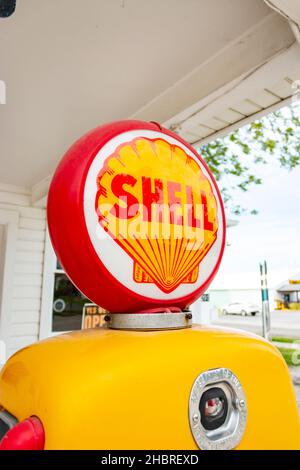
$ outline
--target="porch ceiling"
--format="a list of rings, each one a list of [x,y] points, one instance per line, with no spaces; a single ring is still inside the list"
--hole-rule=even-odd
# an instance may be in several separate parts
[[[196,147],[214,139],[222,136],[249,122],[259,118],[269,112],[274,111],[290,103],[295,93],[299,93],[300,77],[300,47],[296,42],[290,48],[268,60],[253,71],[248,72],[216,92],[205,98],[189,109],[171,119],[165,123],[169,128],[174,130],[183,138]],[[298,79],[299,85],[295,86]]]
[[[108,121],[132,117],[163,122],[172,127],[177,126],[190,143],[203,138],[251,114],[254,109],[263,109],[286,98],[293,70],[287,67],[276,77],[278,84],[269,82],[236,97],[225,106],[219,104],[212,114],[196,122],[188,120],[198,115],[205,100],[224,94],[226,89],[253,75],[277,55],[282,57],[288,54],[292,62],[296,53],[291,47],[295,39],[287,20],[272,10],[261,0],[106,0],[27,0],[17,2],[16,13],[10,18],[0,20],[0,80],[5,81],[7,92],[6,105],[0,105],[0,183],[20,185],[30,188],[52,172],[61,156],[72,142],[89,129]],[[273,80],[274,69],[269,69],[269,78]]]

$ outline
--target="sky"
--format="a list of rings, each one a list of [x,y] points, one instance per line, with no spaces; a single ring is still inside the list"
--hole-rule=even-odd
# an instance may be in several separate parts
[[[274,157],[274,164],[261,165],[256,167],[256,174],[263,179],[263,184],[252,188],[246,193],[239,192],[235,197],[241,206],[259,211],[258,215],[250,215],[238,217],[231,217],[238,221],[238,225],[227,229],[227,244],[219,271],[210,288],[216,289],[232,287],[238,283],[242,287],[259,287],[259,262],[265,259],[268,263],[269,279],[269,286],[273,287],[300,271],[300,166],[291,171],[281,168]]]

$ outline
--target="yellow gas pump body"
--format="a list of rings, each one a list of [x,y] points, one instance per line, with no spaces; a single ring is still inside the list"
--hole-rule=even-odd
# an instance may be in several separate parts
[[[198,449],[189,426],[188,405],[192,385],[199,374],[210,369],[224,367],[229,369],[240,379],[247,401],[247,419],[245,432],[237,449],[300,449],[300,422],[293,388],[286,364],[277,349],[268,342],[256,336],[238,331],[201,327],[196,325],[191,328],[170,331],[121,331],[106,329],[87,330],[54,337],[28,347],[12,356],[2,370],[0,376],[0,405],[20,421],[34,415],[39,417],[45,429],[45,449]]]

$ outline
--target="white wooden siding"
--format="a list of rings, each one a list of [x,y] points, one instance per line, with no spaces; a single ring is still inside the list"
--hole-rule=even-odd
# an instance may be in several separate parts
[[[15,257],[12,296],[12,310],[9,321],[9,336],[6,340],[7,346],[7,353],[10,355],[19,349],[38,340],[42,290],[42,283],[45,241],[46,216],[45,209],[30,206],[30,193],[24,189],[13,186],[0,184],[0,209],[12,211],[16,211],[19,215],[18,232],[17,240],[15,248]],[[0,313],[5,316],[5,311]]]

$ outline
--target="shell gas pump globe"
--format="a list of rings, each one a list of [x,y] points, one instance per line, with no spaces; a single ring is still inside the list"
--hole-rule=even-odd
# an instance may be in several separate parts
[[[294,393],[287,366],[277,349],[265,339],[242,331],[195,325],[189,307],[208,287],[220,265],[225,243],[225,220],[223,204],[215,181],[205,163],[194,149],[179,137],[158,124],[138,121],[121,121],[98,127],[79,139],[65,154],[54,175],[48,197],[48,221],[50,237],[58,258],[70,279],[87,298],[108,311],[104,327],[59,335],[37,343],[18,352],[10,358],[0,373],[0,449],[204,449],[300,449],[300,422]],[[283,412],[285,426],[280,426],[279,419]]]
[[[135,121],[126,121],[103,126],[92,131],[74,144],[67,153],[57,169],[50,189],[48,207],[48,221],[51,238],[61,264],[77,287],[90,299],[112,312],[134,312],[148,308],[175,307],[184,309],[199,297],[211,281],[217,270],[223,253],[225,236],[225,225],[223,205],[217,186],[210,172],[195,150],[178,137],[154,123],[143,123]]]

